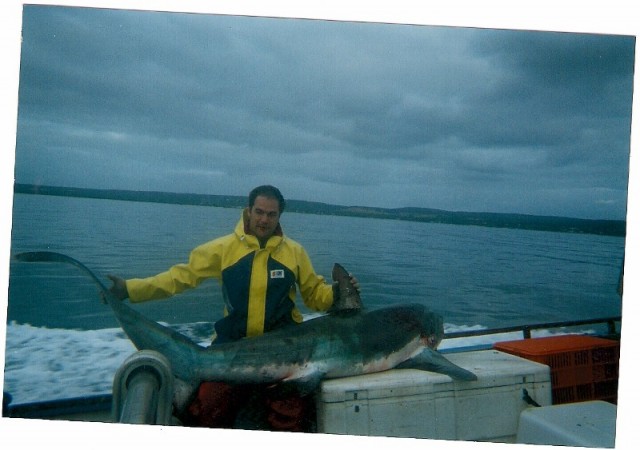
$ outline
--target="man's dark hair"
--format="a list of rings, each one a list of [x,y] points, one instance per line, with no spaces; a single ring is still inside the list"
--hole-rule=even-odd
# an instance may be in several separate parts
[[[263,185],[255,188],[250,192],[249,197],[249,207],[252,208],[254,204],[257,197],[262,196],[268,198],[276,199],[279,204],[279,212],[282,213],[285,208],[285,202],[284,198],[279,189],[273,186],[269,185]]]

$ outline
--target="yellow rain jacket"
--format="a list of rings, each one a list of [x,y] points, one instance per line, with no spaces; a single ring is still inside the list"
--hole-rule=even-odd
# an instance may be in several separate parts
[[[317,311],[326,311],[333,304],[333,292],[331,284],[325,283],[324,278],[316,274],[307,253],[301,245],[285,236],[279,225],[275,235],[270,238],[264,248],[260,248],[257,238],[247,233],[245,227],[246,211],[232,233],[198,246],[191,252],[188,263],[175,265],[165,272],[145,279],[130,279],[126,281],[130,301],[135,303],[168,297],[198,285],[207,278],[216,278],[220,281],[225,302],[225,317],[215,324],[217,342],[233,341],[246,336],[255,336],[283,325],[302,322],[302,315],[295,305],[296,283],[299,287],[301,296],[306,306]]]

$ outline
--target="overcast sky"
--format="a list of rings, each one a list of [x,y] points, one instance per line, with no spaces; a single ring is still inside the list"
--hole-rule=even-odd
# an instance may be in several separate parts
[[[626,210],[635,42],[633,36],[424,26],[39,6],[24,8],[15,171],[16,182],[81,187],[246,195],[253,186],[265,183],[279,185],[285,197],[347,205],[394,207],[412,206],[471,211],[509,212],[623,220]]]

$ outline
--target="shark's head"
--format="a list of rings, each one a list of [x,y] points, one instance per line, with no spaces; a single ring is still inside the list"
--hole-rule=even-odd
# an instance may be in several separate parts
[[[426,339],[426,343],[428,347],[435,350],[443,339],[444,335],[444,325],[442,316],[439,315],[427,309],[425,309],[422,316],[422,329],[421,338]]]

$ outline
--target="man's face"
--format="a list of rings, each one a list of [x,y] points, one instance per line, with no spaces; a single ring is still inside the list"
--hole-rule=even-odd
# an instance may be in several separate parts
[[[249,211],[249,233],[256,236],[261,243],[265,243],[274,233],[279,222],[280,213],[278,200],[262,196],[258,196],[255,200],[254,204]]]

